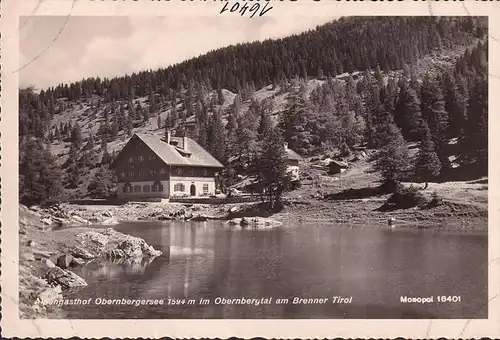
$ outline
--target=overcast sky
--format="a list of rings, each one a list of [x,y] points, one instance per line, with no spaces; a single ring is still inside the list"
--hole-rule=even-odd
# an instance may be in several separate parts
[[[217,16],[197,17],[194,21],[183,18],[167,17],[71,17],[64,26],[67,17],[57,16],[33,16],[20,19],[20,86],[32,85],[39,89],[88,77],[110,77],[147,69],[154,69],[167,66],[205,53],[213,49],[237,43],[282,37],[312,29],[334,18],[304,16],[292,18],[288,17],[255,17],[251,19],[236,16],[228,17]]]

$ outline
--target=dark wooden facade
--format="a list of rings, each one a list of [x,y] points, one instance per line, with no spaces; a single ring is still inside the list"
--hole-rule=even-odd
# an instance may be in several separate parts
[[[171,176],[180,177],[208,177],[213,178],[219,169],[208,167],[170,165],[166,164],[143,142],[135,136],[124,148],[115,161],[113,166],[119,182],[168,181]]]

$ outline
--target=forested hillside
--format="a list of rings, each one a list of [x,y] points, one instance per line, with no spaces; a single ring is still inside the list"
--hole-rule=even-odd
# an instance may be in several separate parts
[[[410,176],[422,181],[454,179],[460,172],[483,176],[487,170],[487,58],[486,19],[466,17],[357,17],[341,19],[305,33],[281,39],[226,47],[160,70],[142,72],[110,79],[90,78],[41,90],[21,89],[19,95],[20,167],[20,192],[22,202],[29,203],[55,197],[64,189],[69,197],[104,196],[113,191],[113,178],[106,168],[114,154],[134,131],[162,134],[167,128],[179,135],[190,134],[226,165],[224,175],[229,185],[237,180],[237,176],[251,173],[255,159],[272,139],[269,131],[279,132],[291,148],[306,156],[334,149],[345,155],[358,146],[379,149],[375,166],[387,182],[396,182]],[[407,142],[417,143],[418,152],[414,159],[410,158]]]

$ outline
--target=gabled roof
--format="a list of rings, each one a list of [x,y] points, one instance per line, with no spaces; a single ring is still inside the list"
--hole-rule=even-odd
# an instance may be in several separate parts
[[[329,166],[333,164],[334,164],[340,167],[347,168],[348,168],[348,164],[347,163],[342,161],[332,160],[329,164]]]
[[[224,167],[220,162],[202,147],[197,142],[190,138],[186,137],[188,149],[184,151],[184,141],[183,137],[171,137],[171,142],[176,142],[177,145],[168,144],[161,136],[135,133],[131,138],[131,140],[135,136],[143,142],[164,162],[169,165],[188,166],[198,166],[222,168]],[[189,156],[187,157],[183,156],[183,154]]]
[[[293,150],[288,148],[286,149],[287,155],[287,159],[290,160],[298,160],[298,161],[302,160],[302,157],[297,153]]]

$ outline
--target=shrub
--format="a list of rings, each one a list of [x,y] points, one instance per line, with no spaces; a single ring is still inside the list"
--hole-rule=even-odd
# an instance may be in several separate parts
[[[387,203],[392,205],[396,208],[408,208],[418,206],[422,206],[427,204],[427,200],[424,195],[420,192],[418,188],[413,185],[409,187],[405,187],[399,186],[393,194],[388,199]]]
[[[431,200],[429,201],[428,206],[429,208],[439,206],[442,202],[442,197],[439,196],[436,191],[433,191]]]

